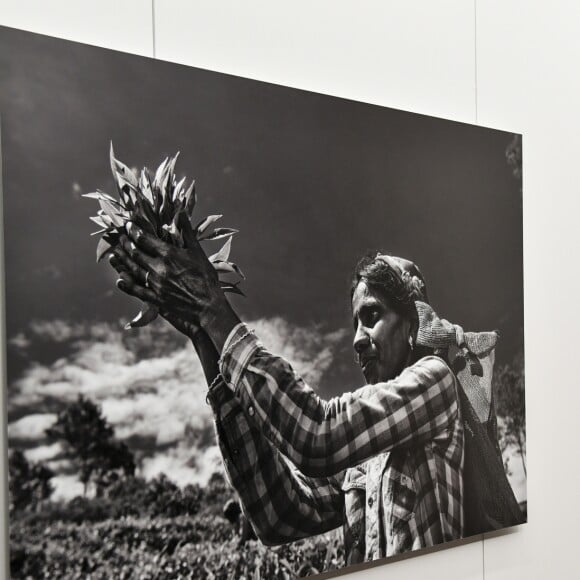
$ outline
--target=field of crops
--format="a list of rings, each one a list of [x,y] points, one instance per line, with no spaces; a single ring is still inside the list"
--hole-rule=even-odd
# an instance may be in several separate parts
[[[265,547],[257,540],[240,541],[239,526],[228,521],[223,514],[224,501],[231,495],[218,481],[218,489],[204,490],[193,508],[190,501],[187,507],[192,514],[169,516],[165,514],[149,515],[127,509],[126,497],[123,504],[125,512],[132,511],[136,515],[119,515],[118,502],[105,500],[79,498],[65,505],[47,504],[39,511],[13,515],[10,531],[11,549],[11,570],[13,578],[87,579],[189,579],[242,580],[274,579],[287,580],[341,567],[343,562],[342,535],[339,530],[314,538],[275,548]],[[160,493],[156,505],[172,506],[174,511],[179,512],[179,502],[169,500]],[[156,510],[150,504],[147,508],[153,514]],[[133,498],[143,506],[143,498]]]
[[[289,579],[339,567],[342,561],[341,536],[337,532],[274,549],[265,547],[256,541],[249,541],[242,545],[230,523],[218,517],[181,516],[177,518],[138,519],[131,517],[94,523],[76,524],[68,522],[56,522],[48,526],[14,525],[12,532],[12,548],[11,561],[14,578],[46,578],[79,579],[92,578],[106,580],[113,578],[150,580],[165,578],[181,578],[226,580]]]

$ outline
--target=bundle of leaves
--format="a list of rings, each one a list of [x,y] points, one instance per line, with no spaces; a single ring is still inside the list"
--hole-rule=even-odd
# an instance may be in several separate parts
[[[111,169],[118,191],[118,199],[100,190],[83,196],[99,201],[100,208],[96,216],[89,218],[101,228],[91,235],[102,235],[97,247],[97,263],[119,244],[120,236],[126,232],[127,223],[132,222],[144,231],[180,248],[184,247],[183,225],[184,219],[189,228],[197,200],[194,179],[186,189],[185,184],[186,178],[176,181],[175,166],[179,153],[171,158],[166,158],[157,169],[152,179],[148,169],[144,167],[139,176],[115,157],[112,142],[110,152]],[[228,239],[219,251],[208,258],[218,274],[232,274],[241,279],[244,275],[237,265],[229,260],[231,248],[231,238],[238,231],[230,228],[214,228],[215,223],[223,215],[210,215],[200,221],[193,229],[198,241]],[[158,316],[159,310],[155,305],[146,304],[139,314],[127,324],[128,328],[145,326]],[[220,280],[221,289],[225,292],[243,294],[239,287],[240,281]]]

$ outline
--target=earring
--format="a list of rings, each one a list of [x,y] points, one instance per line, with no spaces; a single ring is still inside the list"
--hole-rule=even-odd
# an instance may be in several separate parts
[[[414,344],[413,339],[411,335],[410,334],[408,340],[411,351],[415,350],[414,349]]]

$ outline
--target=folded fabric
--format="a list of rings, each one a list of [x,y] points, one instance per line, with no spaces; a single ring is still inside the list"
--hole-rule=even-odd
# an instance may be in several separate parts
[[[462,327],[439,317],[430,305],[417,299],[415,305],[418,317],[417,345],[432,348],[448,362],[455,373],[480,422],[485,422],[490,420],[492,400],[492,387],[493,367],[495,359],[495,348],[498,338],[498,333],[494,331],[480,332],[465,332]]]

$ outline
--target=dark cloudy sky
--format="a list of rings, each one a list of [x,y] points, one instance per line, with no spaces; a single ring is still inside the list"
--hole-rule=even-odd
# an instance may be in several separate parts
[[[88,236],[95,204],[79,197],[79,191],[114,190],[106,153],[112,138],[118,157],[131,166],[156,166],[165,155],[181,150],[178,172],[197,179],[200,215],[223,212],[225,223],[242,231],[234,243],[234,258],[246,270],[248,299],[236,301],[241,314],[252,318],[279,315],[296,324],[320,323],[333,329],[350,326],[347,293],[349,277],[359,255],[377,247],[415,260],[428,280],[432,304],[442,315],[471,329],[500,329],[503,338],[498,356],[504,360],[521,348],[523,317],[521,193],[504,156],[511,134],[219,74],[2,28],[0,36],[0,110],[2,115],[8,335],[16,334],[32,318],[113,318],[132,312],[125,297],[111,293],[111,276],[92,259],[96,240]]]

